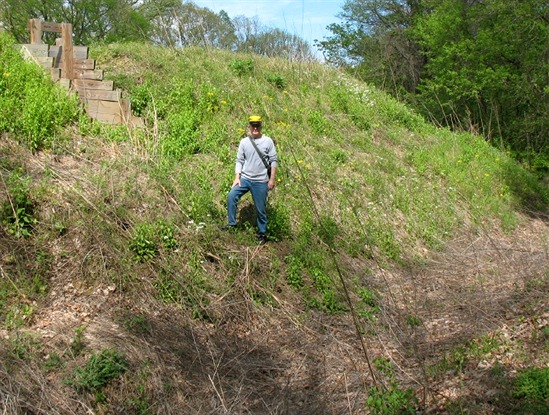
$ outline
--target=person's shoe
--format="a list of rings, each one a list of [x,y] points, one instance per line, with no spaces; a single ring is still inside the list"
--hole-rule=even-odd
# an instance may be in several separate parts
[[[227,225],[220,226],[220,230],[225,231],[232,231],[236,230],[236,225]]]
[[[260,245],[262,245],[266,243],[267,241],[267,235],[263,233],[259,233],[257,234],[257,238],[258,240]]]

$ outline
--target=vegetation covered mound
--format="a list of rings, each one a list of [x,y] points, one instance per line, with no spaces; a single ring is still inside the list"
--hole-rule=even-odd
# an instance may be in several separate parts
[[[139,44],[115,44],[92,48],[91,53],[110,79],[129,93],[135,113],[145,119],[146,128],[134,130],[91,123],[70,97],[65,98],[47,78],[18,56],[11,40],[0,34],[0,103],[11,102],[0,111],[1,251],[0,309],[3,317],[0,348],[0,399],[5,413],[363,414],[430,413],[546,413],[549,346],[548,305],[548,189],[511,159],[476,136],[437,129],[387,95],[323,65],[196,48],[156,48]],[[253,205],[248,197],[241,201],[239,230],[225,234],[217,228],[225,222],[225,201],[232,179],[237,144],[252,113],[264,116],[264,133],[276,139],[280,163],[277,186],[269,196],[269,243],[259,246],[255,240]],[[63,108],[48,115],[55,104]]]

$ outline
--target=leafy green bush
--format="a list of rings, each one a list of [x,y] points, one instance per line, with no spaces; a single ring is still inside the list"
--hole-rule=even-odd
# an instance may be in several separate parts
[[[549,414],[549,406],[547,405],[549,401],[549,368],[528,368],[519,373],[514,385],[514,395],[525,402],[526,408],[526,412],[539,414],[537,415]]]
[[[85,391],[95,393],[99,392],[114,379],[119,377],[127,370],[129,366],[126,358],[117,351],[113,349],[104,349],[97,353],[91,355],[83,368],[77,368],[72,378],[65,382],[74,387],[77,391],[81,392]]]
[[[78,102],[76,96],[70,96],[60,87],[47,78],[45,72],[38,65],[25,61],[15,46],[13,39],[0,32],[0,131],[15,133],[17,137],[33,150],[51,147],[56,134],[65,126],[77,119],[79,112]]]
[[[285,88],[287,83],[285,79],[280,75],[275,73],[267,72],[265,75],[266,80],[277,88],[279,89],[283,89]]]
[[[136,226],[129,245],[130,249],[135,255],[135,259],[139,261],[146,261],[155,257],[158,252],[158,248],[156,240],[156,233],[154,228],[152,225],[144,224]]]
[[[253,73],[254,69],[254,61],[250,58],[245,59],[234,59],[229,62],[229,66],[234,73],[239,76],[249,75],[249,74]]]

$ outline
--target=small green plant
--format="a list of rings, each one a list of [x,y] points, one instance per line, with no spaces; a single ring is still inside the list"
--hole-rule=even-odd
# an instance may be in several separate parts
[[[10,337],[9,339],[2,339],[8,347],[4,350],[9,352],[7,357],[29,361],[33,361],[37,356],[37,355],[43,351],[44,347],[37,336],[34,334],[16,330]]]
[[[135,259],[138,261],[146,261],[154,258],[158,252],[158,248],[155,239],[155,231],[153,226],[147,224],[143,224],[135,227],[134,233],[129,244],[130,249],[135,255]]]
[[[372,321],[375,319],[376,314],[380,312],[380,307],[378,304],[379,299],[377,294],[373,291],[365,287],[362,287],[357,290],[357,293],[361,301],[360,302],[357,307],[357,312],[359,316],[367,320]]]
[[[332,160],[333,160],[335,164],[340,165],[344,164],[348,161],[348,157],[346,153],[343,150],[339,149],[335,149],[331,151],[330,156]]]
[[[291,235],[290,220],[290,215],[287,207],[283,206],[277,206],[275,207],[268,207],[267,209],[269,221],[268,224],[268,228],[269,238],[274,241],[279,241],[289,237]]]
[[[30,177],[23,173],[21,169],[16,169],[11,172],[6,181],[6,187],[8,200],[3,203],[0,213],[0,218],[8,233],[17,237],[29,237],[33,226],[37,221],[34,215],[35,208],[35,204],[30,196]]]
[[[173,250],[177,248],[178,244],[177,240],[175,236],[176,230],[173,224],[162,222],[158,223],[158,231],[160,236],[161,242],[164,247],[169,250]]]
[[[528,368],[520,372],[514,384],[514,396],[524,402],[525,406],[525,413],[533,413],[541,415],[545,414],[549,414],[549,368]]]
[[[253,73],[254,69],[254,61],[250,58],[245,59],[234,59],[229,62],[229,66],[232,71],[238,76],[249,75]]]
[[[327,120],[322,112],[317,110],[315,110],[310,113],[307,121],[310,126],[313,133],[319,136],[329,135],[333,132],[333,127],[329,121]]]
[[[281,75],[269,72],[268,71],[265,75],[265,79],[270,83],[274,85],[276,88],[280,89],[284,89],[286,85],[286,81],[285,80]]]
[[[329,246],[334,246],[335,240],[339,232],[339,226],[337,222],[333,218],[329,216],[321,216],[319,225],[317,228],[317,232],[319,237]]]
[[[79,326],[75,331],[75,335],[70,344],[70,349],[74,357],[78,356],[82,351],[83,351],[87,344],[84,334],[86,327],[84,326]]]
[[[304,286],[302,275],[303,268],[303,264],[299,258],[293,255],[289,255],[284,259],[287,265],[287,269],[286,280],[290,286],[296,289],[300,289]]]
[[[412,415],[416,414],[416,409],[418,402],[412,389],[402,389],[397,382],[393,370],[392,363],[386,359],[374,359],[374,365],[379,372],[387,377],[387,382],[385,387],[380,386],[379,384],[370,389],[368,399],[367,397],[366,405],[372,415],[403,415],[407,414]]]
[[[65,363],[60,356],[56,353],[52,353],[47,356],[43,366],[43,370],[47,373],[54,372],[65,367]]]
[[[136,116],[140,116],[144,115],[151,101],[152,97],[152,88],[148,82],[141,85],[134,87],[131,92],[130,98],[132,111]]]
[[[113,349],[104,349],[99,352],[91,355],[83,368],[77,368],[72,377],[65,382],[73,387],[79,392],[90,392],[95,394],[97,400],[100,401],[102,398],[101,390],[113,380],[119,377],[128,369],[129,365],[125,357],[117,351]]]
[[[32,315],[34,311],[31,305],[27,304],[21,304],[23,305],[14,306],[5,316],[5,322],[7,330],[17,329],[22,327],[29,322]]]
[[[409,327],[418,327],[422,325],[422,320],[420,317],[413,315],[409,315],[406,317],[406,321]]]
[[[316,308],[322,309],[333,314],[346,310],[346,307],[338,300],[331,278],[326,273],[319,269],[310,270],[313,281],[314,288],[318,291],[321,296],[321,300],[314,298],[311,299],[311,305]]]

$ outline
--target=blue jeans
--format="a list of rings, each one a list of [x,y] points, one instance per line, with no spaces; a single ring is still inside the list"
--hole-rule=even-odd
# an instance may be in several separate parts
[[[236,225],[237,206],[241,197],[249,191],[251,192],[257,215],[257,224],[259,233],[267,234],[267,219],[266,206],[268,191],[268,182],[261,182],[251,181],[241,178],[240,181],[242,186],[236,186],[231,189],[228,195],[228,224],[232,226]]]

